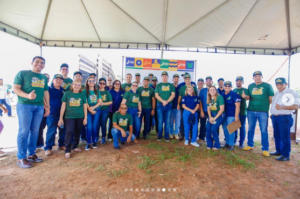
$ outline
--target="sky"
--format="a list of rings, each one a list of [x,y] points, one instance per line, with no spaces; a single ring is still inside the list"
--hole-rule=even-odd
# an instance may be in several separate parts
[[[243,76],[245,81],[244,88],[253,82],[252,75],[254,71],[259,70],[263,72],[263,80],[270,83],[275,90],[275,77],[288,77],[288,60],[271,80],[270,79],[281,66],[287,58],[287,56],[267,55],[254,55],[232,54],[210,53],[164,51],[164,59],[197,60],[196,78],[204,78],[211,75],[215,84],[221,76],[227,81],[235,81],[236,76]],[[60,66],[63,62],[69,64],[71,78],[74,71],[78,70],[79,64],[79,53],[94,61],[96,61],[98,57],[103,58],[112,64],[115,75],[122,76],[122,57],[125,56],[147,58],[160,58],[162,52],[153,50],[147,50],[95,49],[73,48],[43,47],[42,55],[46,60],[46,64],[43,72],[50,74],[51,79],[55,73],[59,73]],[[27,41],[0,31],[0,77],[4,79],[4,84],[12,84],[14,78],[19,70],[31,70],[31,62],[33,57],[40,55],[40,47]],[[291,88],[294,89],[300,87],[300,80],[299,76],[300,68],[300,54],[292,55],[291,62]]]

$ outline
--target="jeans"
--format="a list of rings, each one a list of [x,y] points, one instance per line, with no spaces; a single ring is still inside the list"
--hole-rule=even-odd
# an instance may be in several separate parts
[[[222,125],[223,127],[224,134],[226,143],[227,144],[230,146],[233,146],[234,144],[235,133],[234,132],[230,134],[227,128],[228,125],[235,121],[235,117],[225,117],[225,118]]]
[[[165,106],[162,105],[164,104],[158,103],[157,104],[157,108],[158,126],[158,139],[160,139],[162,138],[163,128],[163,124],[165,120],[164,133],[164,138],[167,140],[169,140],[169,134],[170,126],[169,128],[170,121],[170,117],[172,108],[172,104],[170,104],[170,103]]]
[[[290,131],[291,126],[292,128],[293,123],[293,119],[291,115],[286,115],[282,116],[272,116],[272,121],[274,133],[274,136],[276,151],[280,153],[285,157],[290,157],[291,146]]]
[[[248,116],[244,115],[240,115],[239,117],[241,124],[240,131],[240,135],[239,146],[243,146],[244,140],[245,140],[246,130],[245,126],[246,124],[246,117]],[[234,143],[236,143],[238,134],[238,131],[236,131],[235,134],[235,138]]]
[[[45,151],[50,150],[52,150],[52,146],[54,145],[55,141],[55,136],[57,131],[58,125],[57,126],[60,117],[58,116],[48,116],[46,120],[47,127],[45,147],[44,148]]]
[[[64,124],[64,127],[65,128],[59,128],[59,136],[58,143],[58,147],[62,147],[65,146],[65,139],[66,127]],[[64,118],[64,123],[65,125],[66,124],[65,119]]]
[[[157,107],[155,108],[155,112],[154,116],[149,116],[152,118],[150,119],[152,122],[152,125],[154,120],[155,129],[158,134],[158,122],[157,111]]]
[[[65,137],[65,142],[66,148],[65,153],[70,153],[71,151],[71,147],[74,149],[78,147],[80,136],[80,132],[82,128],[83,124],[83,118],[79,118],[77,119],[65,119],[66,130]],[[72,144],[72,137],[73,139],[73,147]]]
[[[120,139],[121,142],[126,142],[129,135],[129,131],[126,131],[127,136],[126,137],[122,137],[122,134],[120,130],[113,128],[112,129],[113,143],[114,147],[118,147],[119,145],[118,139]],[[135,140],[135,136],[136,135],[132,134],[131,139],[131,141]]]
[[[131,115],[133,123],[133,133],[137,139],[138,138],[140,137],[140,132],[141,120],[139,116],[138,118],[138,108],[133,108],[129,107],[127,111],[127,113],[129,113]]]
[[[170,119],[170,134],[173,135],[173,133],[176,135],[180,134],[179,133],[180,126],[181,120],[181,111],[177,109],[173,109],[171,110]],[[174,130],[174,121],[175,123],[175,133]]]
[[[96,114],[92,115],[89,111],[88,113],[87,124],[86,138],[87,144],[97,143],[97,137],[99,134],[99,121],[101,110],[97,110]]]
[[[142,111],[140,119],[141,120],[140,125],[141,126],[143,118],[144,118],[144,124],[143,137],[145,137],[150,133],[151,121],[151,114],[152,108],[148,109],[142,109]]]
[[[17,112],[19,124],[19,129],[17,138],[17,142],[18,150],[17,155],[18,159],[26,159],[27,157],[27,150],[28,152],[28,156],[36,155],[35,154],[35,152],[37,144],[37,140],[39,132],[39,128],[41,121],[43,117],[44,109],[43,105],[31,105],[18,103],[17,106]]]
[[[102,138],[106,138],[107,126],[107,122],[109,113],[109,109],[105,109],[107,110],[99,110],[101,111],[100,114],[100,124],[102,136]],[[99,138],[99,133],[97,133],[96,141],[98,142]]]
[[[108,136],[107,134],[108,139],[112,139],[112,133],[111,132],[113,124],[112,120],[113,118],[113,114],[115,113],[109,112],[109,120],[112,122],[109,122]]]
[[[247,113],[248,121],[249,125],[248,130],[248,146],[253,147],[254,147],[254,138],[256,123],[258,119],[260,129],[261,131],[261,139],[262,151],[268,151],[269,147],[268,134],[268,112],[257,112],[248,110]]]
[[[206,133],[207,147],[211,148],[213,147],[219,149],[220,147],[219,137],[218,130],[221,124],[223,123],[224,119],[224,114],[222,114],[222,115],[218,117],[215,124],[211,124],[208,119],[206,126]],[[218,114],[214,112],[211,112],[211,116],[214,117]],[[214,145],[213,143],[214,140]]]
[[[195,115],[195,123],[193,125],[189,124],[188,120],[191,113],[190,111],[184,110],[183,112],[184,128],[185,140],[189,140],[190,130],[192,126],[192,130],[191,143],[196,142],[197,138],[198,124],[198,114],[196,111],[194,115]]]
[[[204,140],[204,139],[206,135],[206,130],[207,132],[206,128],[206,124],[208,117],[208,113],[206,112],[204,112],[204,117],[203,119],[200,114],[200,127],[199,139]],[[201,112],[199,113],[201,114]]]
[[[3,105],[4,104],[8,111],[8,116],[11,116],[11,106],[10,105],[6,103],[6,99],[0,99],[0,104]],[[3,112],[1,108],[0,110],[0,116],[2,116],[2,112]]]
[[[44,147],[44,140],[43,136],[44,130],[46,126],[46,123],[47,117],[43,117],[41,123],[40,122],[39,133],[37,143],[37,148],[41,148]]]

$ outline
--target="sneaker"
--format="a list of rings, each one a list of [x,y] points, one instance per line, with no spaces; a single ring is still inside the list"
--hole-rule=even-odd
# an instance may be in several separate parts
[[[29,161],[35,163],[43,162],[43,159],[40,158],[36,155],[31,155],[33,156],[28,156],[27,159]]]
[[[189,141],[187,140],[185,140],[184,144],[187,145],[189,145]]]
[[[46,156],[50,156],[52,153],[52,151],[50,150],[46,150],[45,153]]]
[[[242,149],[244,148],[244,145],[239,145],[239,148]]]
[[[213,147],[212,150],[217,151],[220,149]]]
[[[105,144],[106,142],[105,138],[102,138],[101,143],[101,144]]]
[[[174,139],[175,136],[174,135],[170,135],[170,139]]]
[[[270,155],[268,151],[263,151],[263,156],[267,157],[271,156]]]
[[[65,153],[65,158],[69,159],[71,157],[71,153]]]
[[[94,149],[97,148],[97,143],[93,143],[92,145]]]
[[[209,147],[205,148],[208,150],[211,150],[211,148]]]
[[[86,151],[90,150],[90,148],[91,148],[89,144],[87,144],[85,148]]]
[[[161,141],[161,138],[157,138],[157,141]]]
[[[166,142],[170,142],[170,139],[165,139]]]
[[[247,146],[242,149],[246,151],[252,150],[255,148],[253,147]]]
[[[178,140],[179,140],[179,136],[177,135],[175,135],[175,139]]]
[[[191,146],[192,145],[196,147],[200,147],[200,145],[196,142],[191,142]]]
[[[110,142],[113,140],[111,138],[107,140]]]
[[[118,146],[113,148],[116,150],[118,150],[122,149]]]
[[[79,148],[74,148],[76,149],[72,149],[77,152],[81,152],[83,151]]]

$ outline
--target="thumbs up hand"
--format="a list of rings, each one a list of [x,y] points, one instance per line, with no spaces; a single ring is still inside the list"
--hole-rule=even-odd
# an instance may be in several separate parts
[[[36,97],[35,90],[34,90],[28,94],[27,98],[31,100],[34,100]]]
[[[247,96],[243,90],[242,97],[242,98],[246,98]]]

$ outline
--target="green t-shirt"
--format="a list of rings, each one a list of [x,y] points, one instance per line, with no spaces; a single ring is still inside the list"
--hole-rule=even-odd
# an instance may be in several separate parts
[[[126,92],[131,90],[131,84],[132,86],[131,82],[130,84],[125,83],[120,86],[124,89],[122,90],[126,90],[124,91]]]
[[[101,91],[97,91],[98,93],[98,95],[96,95],[94,91],[90,90],[89,91],[89,96],[87,96],[87,91],[85,90],[82,92],[86,95],[87,99],[87,102],[90,107],[96,105],[98,103],[98,99],[102,99],[100,92]],[[96,109],[93,109],[96,111],[100,109],[98,106]]]
[[[146,88],[142,87],[139,87],[137,90],[137,91],[141,96],[141,100],[142,108],[145,109],[143,108],[147,109],[151,109],[152,107],[152,98],[155,97],[154,89],[150,88],[151,87]]]
[[[179,95],[180,96],[183,98],[184,95],[185,97],[185,93],[187,86],[182,86],[181,88],[180,86]],[[196,87],[191,85],[194,89],[195,94],[197,95],[197,88]]]
[[[220,109],[220,106],[223,105],[224,105],[224,98],[220,95],[218,95],[217,98],[211,100],[211,103],[207,104],[208,108],[209,106],[212,113],[213,112],[218,113]]]
[[[242,94],[244,90],[245,95],[249,96],[249,93],[248,89],[244,88],[239,88],[241,89],[235,88],[233,91],[237,93],[241,98],[240,111],[240,115],[247,115],[247,104],[245,99],[241,97],[243,96],[242,95]]]
[[[71,84],[72,84],[73,80],[70,78],[65,78],[67,79],[63,79],[63,82],[61,86],[65,91],[67,87]]]
[[[16,75],[14,80],[14,84],[19,85],[21,86],[21,90],[26,93],[28,94],[35,90],[36,98],[32,100],[22,97],[18,96],[18,102],[22,104],[37,105],[44,105],[44,99],[43,101],[44,95],[44,91],[48,91],[47,77],[44,75],[40,73],[36,73],[30,70],[25,70],[27,71],[21,71]]]
[[[268,112],[269,110],[270,105],[269,102],[269,97],[274,96],[274,91],[271,85],[267,83],[264,82],[259,85],[257,85],[254,83],[250,84],[248,87],[248,88],[250,99],[248,110],[253,111]]]
[[[130,90],[131,91],[128,91],[124,94],[123,99],[124,99],[128,100],[126,102],[127,107],[134,108],[138,108],[138,104],[141,100],[141,97],[139,93],[138,92],[134,93]]]
[[[71,84],[70,84],[66,87],[65,91],[70,91],[70,88]],[[85,89],[85,85],[82,84],[82,89]]]
[[[84,92],[78,93],[74,93],[71,91],[66,91],[63,96],[61,101],[64,102],[66,102],[65,119],[71,119],[84,118],[84,107],[83,105],[87,103],[87,100],[86,95]]]
[[[173,91],[175,94],[175,88],[173,84],[169,83],[164,83],[162,82],[158,84],[157,85],[155,89],[155,93],[158,93],[160,97],[164,100],[168,100],[170,97]],[[158,99],[157,102],[161,104],[161,103]],[[172,102],[171,100],[170,104]]]
[[[113,121],[111,122],[116,123],[117,123],[117,125],[121,127],[124,131],[128,131],[129,130],[129,126],[132,126],[133,124],[132,118],[130,114],[128,113],[127,113],[124,115],[123,115],[119,112],[115,112],[117,113],[114,113],[113,117]]]
[[[100,91],[101,97],[103,102],[112,102],[112,97],[109,91],[105,90],[106,91]],[[106,110],[110,107],[106,105],[105,106],[101,106],[100,110],[101,109],[102,110]]]

